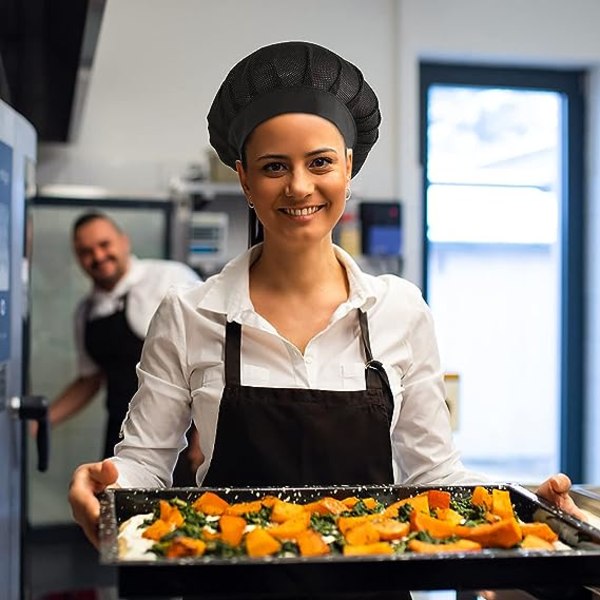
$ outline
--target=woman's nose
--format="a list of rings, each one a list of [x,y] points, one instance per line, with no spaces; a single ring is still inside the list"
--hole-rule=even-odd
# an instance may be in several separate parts
[[[299,169],[290,173],[285,190],[286,197],[296,200],[301,200],[312,194],[314,188],[314,184],[310,173]]]

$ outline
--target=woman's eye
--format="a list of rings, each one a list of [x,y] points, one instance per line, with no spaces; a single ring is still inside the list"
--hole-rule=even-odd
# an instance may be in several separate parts
[[[263,170],[270,173],[278,173],[283,171],[285,167],[283,163],[277,162],[273,162],[267,164],[263,166]]]
[[[333,163],[332,159],[327,157],[317,157],[312,161],[311,165],[316,168],[319,169],[327,167]]]

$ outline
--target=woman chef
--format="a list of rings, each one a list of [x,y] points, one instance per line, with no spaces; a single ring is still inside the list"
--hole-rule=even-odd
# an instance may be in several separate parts
[[[132,487],[169,487],[177,455],[185,445],[185,434],[193,418],[206,460],[197,472],[198,486],[240,486],[336,484],[432,484],[473,483],[480,479],[464,470],[453,444],[444,398],[443,380],[430,312],[417,287],[394,275],[375,277],[362,272],[350,256],[332,243],[332,230],[341,217],[350,194],[350,179],[358,173],[378,136],[380,113],[376,96],[355,66],[323,47],[304,42],[284,42],[261,48],[238,63],[222,83],[208,115],[210,139],[222,161],[237,171],[246,200],[264,229],[264,239],[199,287],[170,293],[159,307],[146,338],[138,370],[139,384],[124,425],[124,436],[113,459],[78,467],[69,492],[74,515],[92,541],[97,542],[98,503],[94,495],[110,484]],[[560,474],[547,481],[538,492],[569,510],[576,510],[568,495],[569,479]]]

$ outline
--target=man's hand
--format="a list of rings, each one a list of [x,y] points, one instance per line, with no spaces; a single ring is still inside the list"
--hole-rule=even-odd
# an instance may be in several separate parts
[[[83,464],[76,469],[73,475],[69,490],[68,497],[74,519],[82,528],[86,536],[97,549],[99,544],[98,533],[98,525],[100,510],[100,505],[96,495],[102,492],[110,485],[115,483],[118,477],[117,467],[108,459],[101,462]]]
[[[547,500],[560,509],[583,521],[587,521],[587,517],[583,511],[578,508],[569,494],[571,483],[569,477],[564,474],[560,473],[551,477],[542,484],[536,491],[537,495]]]

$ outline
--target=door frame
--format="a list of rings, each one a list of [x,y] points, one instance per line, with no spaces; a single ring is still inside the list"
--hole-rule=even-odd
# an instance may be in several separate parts
[[[586,72],[581,70],[552,70],[503,66],[465,65],[450,63],[421,62],[420,67],[420,158],[422,169],[423,227],[422,231],[423,249],[423,294],[427,299],[428,261],[427,216],[427,194],[428,184],[427,161],[428,90],[433,85],[439,84],[555,91],[564,95],[562,136],[563,146],[560,234],[561,265],[560,270],[560,338],[559,361],[561,371],[559,386],[560,417],[559,444],[560,469],[568,474],[574,482],[582,482],[585,471],[584,456],[585,443],[584,354],[585,306],[584,153],[585,133],[584,95]]]

